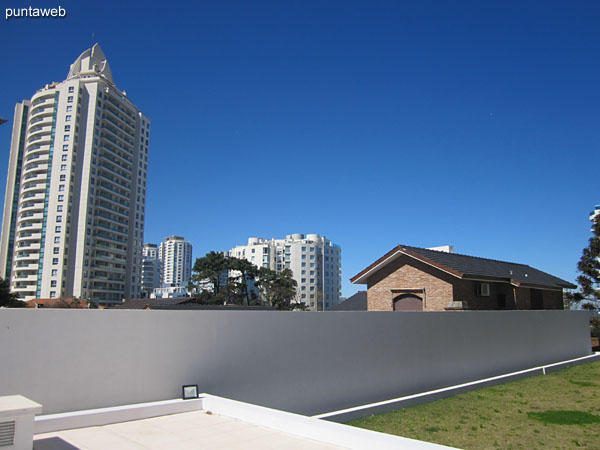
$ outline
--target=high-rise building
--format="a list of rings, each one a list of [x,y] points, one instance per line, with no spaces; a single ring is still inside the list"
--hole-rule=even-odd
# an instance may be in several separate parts
[[[594,221],[596,217],[600,214],[600,205],[595,205],[594,209],[595,210],[590,213],[590,221]]]
[[[162,283],[165,285],[186,285],[190,279],[192,266],[192,245],[179,236],[171,236],[166,238],[159,246],[158,254],[162,262]]]
[[[326,310],[340,303],[341,295],[341,248],[324,237],[317,234],[292,234],[283,239],[274,239],[250,238],[247,245],[240,245],[227,252],[229,256],[248,260],[258,267],[265,267],[278,272],[286,268],[291,269],[297,284],[297,297],[296,301],[305,303],[310,310]]]
[[[148,243],[143,245],[142,254],[142,270],[141,274],[142,292],[142,297],[150,297],[153,290],[161,287],[162,283],[161,272],[162,264],[159,258],[157,245]]]
[[[32,98],[17,104],[15,110],[0,249],[0,270],[3,277],[10,279],[11,290],[23,299],[63,297],[78,297],[104,304],[119,302],[125,297],[138,297],[140,292],[148,148],[150,122],[114,83],[110,67],[98,44],[81,54],[72,65],[65,81],[47,85],[35,93]]]

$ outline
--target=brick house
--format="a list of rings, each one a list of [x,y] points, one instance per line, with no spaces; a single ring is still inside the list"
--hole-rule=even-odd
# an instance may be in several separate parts
[[[367,310],[386,311],[500,310],[505,309],[563,309],[563,288],[577,288],[573,284],[526,265],[458,254],[450,252],[399,245],[373,263],[350,280],[353,284],[367,284]]]

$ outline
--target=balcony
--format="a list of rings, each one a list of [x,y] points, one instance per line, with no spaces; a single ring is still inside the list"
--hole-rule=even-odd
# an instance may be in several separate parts
[[[132,140],[131,144],[133,144],[133,140],[135,139],[135,136],[130,127],[126,128],[119,123],[110,116],[106,114],[103,115],[103,120],[107,121],[115,127],[122,131],[125,135],[124,139],[131,138]]]
[[[129,199],[129,193],[124,193],[104,183],[98,183],[97,185],[97,189],[101,189],[107,192],[108,193],[113,193],[126,200],[127,201],[122,201],[118,199],[115,200],[114,197],[111,197],[112,200],[117,202],[128,208],[129,208],[129,203],[127,202]]]
[[[129,216],[129,212],[127,210],[123,210],[111,207],[111,206],[97,200],[95,204],[95,206],[114,213],[119,214],[127,218],[128,220]]]
[[[29,158],[30,156],[37,155],[41,156],[45,155],[49,155],[50,147],[49,142],[45,143],[35,142],[37,143],[27,144],[25,150],[25,155]]]
[[[111,221],[113,221],[123,225],[123,226],[128,227],[128,222],[121,219],[117,217],[114,217],[108,214],[102,213],[98,211],[96,211],[95,215],[99,217],[102,217]]]
[[[22,191],[23,193],[30,192],[34,192],[38,191],[45,192],[45,187],[46,189],[45,183],[38,183],[30,184],[32,183],[28,183],[23,186]]]
[[[113,253],[119,253],[123,255],[126,255],[126,250],[113,245],[112,246],[110,245],[102,244],[98,242],[94,243],[91,247],[105,249]]]
[[[101,145],[100,157],[105,160],[114,165],[124,170],[127,175],[131,174],[132,166],[128,164],[124,164],[118,160],[103,152],[108,151],[119,157],[122,160],[128,162],[133,162],[129,159],[125,158],[121,155],[117,154],[114,150],[110,148],[105,145]]]
[[[126,237],[128,236],[128,231],[127,229],[123,230],[119,228],[113,227],[109,225],[99,222],[98,222],[94,224],[94,226],[102,228],[114,233],[116,233]]]
[[[130,189],[131,177],[130,172],[126,172],[122,170],[115,165],[111,165],[113,163],[102,160],[98,163],[98,167],[103,170],[108,170],[111,176],[116,176],[119,180],[119,182],[125,186],[129,186],[128,189]]]
[[[129,192],[131,191],[131,185],[129,185],[125,184],[113,177],[104,172],[100,171],[98,171],[98,176],[111,182],[125,189]]]
[[[51,125],[53,116],[52,115],[52,109],[50,109],[48,114],[36,114],[36,117],[31,120],[30,119],[29,125],[30,127],[36,124],[49,125]],[[35,116],[30,116],[33,117]]]
[[[127,145],[127,142],[123,140],[117,135],[113,133],[105,127],[101,127],[104,131],[100,134],[100,138],[111,143],[116,146],[127,154],[132,157],[133,156],[132,151],[132,146],[131,144],[126,148],[121,141],[125,142]]]
[[[126,119],[121,116],[118,112],[109,105],[103,110],[105,113],[109,113],[112,118],[117,120],[117,123],[124,125],[127,130],[128,128],[130,135],[135,135],[135,130],[136,126],[135,122],[131,123]],[[106,114],[104,117],[106,118]]]
[[[92,235],[96,238],[100,240],[103,240],[111,242],[117,242],[123,244],[127,244],[127,240],[120,239],[116,238],[110,236],[99,232],[96,232]]]
[[[47,173],[33,173],[24,177],[24,180],[27,181],[38,182],[45,181],[47,178]]]
[[[20,262],[15,266],[17,270],[38,270],[39,266],[37,263],[28,263]]]
[[[38,200],[43,201],[45,197],[45,192],[29,192],[24,194],[21,198],[23,200]]]

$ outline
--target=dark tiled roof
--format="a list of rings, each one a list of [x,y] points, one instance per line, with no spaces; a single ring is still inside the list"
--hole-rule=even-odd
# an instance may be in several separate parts
[[[329,311],[367,311],[367,291],[360,291],[355,294],[339,304],[331,308]]]
[[[575,288],[576,286],[569,282],[524,264],[515,263],[471,256],[402,245],[399,245],[353,278],[352,281],[356,281],[376,266],[395,254],[401,252],[437,267],[438,269],[447,271],[460,278],[477,278],[501,280],[517,284],[557,288]]]

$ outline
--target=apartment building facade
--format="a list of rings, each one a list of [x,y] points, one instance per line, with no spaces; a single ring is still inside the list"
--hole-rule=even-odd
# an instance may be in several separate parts
[[[143,245],[142,254],[142,269],[141,276],[142,290],[141,295],[144,297],[149,298],[153,290],[162,287],[162,262],[159,257],[158,252],[158,248],[156,244],[147,243]]]
[[[10,279],[11,290],[22,299],[69,297],[80,297],[101,304],[118,303],[124,298],[140,296],[142,251],[150,122],[114,83],[110,67],[101,47],[97,44],[81,54],[72,65],[65,81],[47,85],[35,93],[32,98],[16,104],[9,163],[0,249],[0,271],[2,277]]]
[[[247,245],[239,245],[229,251],[228,255],[234,257],[248,260],[258,267],[265,267],[278,272],[286,268],[291,270],[297,283],[297,297],[296,301],[305,303],[309,309],[318,311],[327,310],[340,303],[341,299],[341,247],[334,244],[325,237],[318,234],[291,234],[282,239],[249,238]]]
[[[162,283],[167,286],[186,285],[190,279],[192,266],[192,245],[182,237],[178,236],[171,236],[166,238],[160,245],[158,251],[159,258],[162,262]]]

